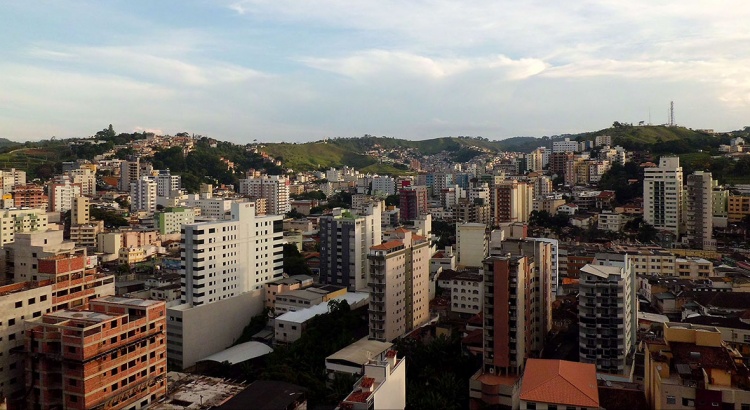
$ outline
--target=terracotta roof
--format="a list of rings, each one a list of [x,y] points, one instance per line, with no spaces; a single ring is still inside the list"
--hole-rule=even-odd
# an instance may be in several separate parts
[[[400,246],[403,246],[403,242],[399,240],[390,240],[392,241],[385,242],[379,245],[375,245],[370,248],[372,250],[390,250]]]
[[[549,403],[582,407],[588,407],[599,408],[599,400],[595,365],[558,360],[528,359],[522,382],[520,400],[542,403]]]

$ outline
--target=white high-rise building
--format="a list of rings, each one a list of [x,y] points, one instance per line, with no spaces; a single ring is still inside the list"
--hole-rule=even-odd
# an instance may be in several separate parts
[[[172,192],[181,190],[181,177],[178,175],[172,175],[168,169],[166,170],[160,170],[156,177],[157,187],[157,197],[170,197]]]
[[[396,192],[396,182],[393,177],[385,176],[376,176],[372,178],[372,188],[371,190],[373,195],[394,195]]]
[[[644,221],[652,225],[657,229],[669,231],[678,237],[682,230],[683,218],[683,172],[680,166],[678,157],[661,157],[658,167],[645,168],[643,201]]]
[[[72,208],[75,198],[80,197],[82,193],[81,184],[72,183],[66,178],[61,178],[64,180],[50,184],[49,189],[49,199],[50,203],[49,210],[53,212],[66,212]]]
[[[130,190],[131,194],[131,211],[144,211],[153,213],[156,209],[157,189],[157,184],[153,177],[145,176],[130,184],[131,186]]]
[[[9,170],[0,170],[0,183],[2,183],[2,191],[6,194],[12,191],[14,186],[19,185],[26,185],[26,172],[13,168]]]
[[[634,274],[627,268],[620,266],[609,266],[586,264],[580,271],[579,312],[579,342],[580,362],[596,364],[598,372],[621,374],[626,370],[626,359],[633,350],[636,342],[635,333],[637,329],[637,309]]]
[[[570,138],[566,138],[562,141],[555,141],[551,144],[553,144],[552,151],[553,153],[564,152],[579,152],[579,143],[576,141],[571,141]]]
[[[714,183],[711,172],[696,171],[687,177],[687,183],[686,196],[687,200],[686,221],[686,239],[690,246],[697,249],[712,250],[716,250],[716,242],[713,237],[713,189]]]
[[[285,214],[291,210],[289,198],[289,181],[287,177],[276,175],[262,175],[239,180],[239,188],[240,194],[249,196],[255,198],[264,198],[267,202],[267,214],[281,215]]]
[[[185,225],[182,237],[181,254],[184,261],[182,272],[182,302],[192,306],[207,304],[239,295],[246,292],[263,289],[266,283],[281,278],[283,274],[283,241],[282,216],[256,216],[254,204],[249,202],[232,204],[230,220],[209,222]]]

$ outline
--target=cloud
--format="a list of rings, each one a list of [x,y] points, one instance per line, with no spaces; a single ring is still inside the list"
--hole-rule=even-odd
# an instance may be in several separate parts
[[[398,52],[383,50],[368,50],[349,56],[341,58],[302,58],[302,62],[313,68],[332,72],[356,79],[375,78],[389,72],[398,72],[410,76],[427,77],[433,79],[439,79],[463,74],[475,70],[494,70],[501,73],[507,80],[520,80],[542,72],[547,65],[542,61],[537,59],[529,59],[513,60],[505,56],[469,59],[465,58],[433,58],[405,52]]]

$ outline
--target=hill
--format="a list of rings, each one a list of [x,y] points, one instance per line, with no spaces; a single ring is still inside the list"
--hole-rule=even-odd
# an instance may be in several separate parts
[[[278,144],[266,144],[263,149],[272,156],[282,159],[286,167],[302,170],[347,166],[371,172],[393,173],[392,167],[384,167],[379,158],[369,156],[364,153],[378,148],[388,150],[394,149],[411,151],[418,155],[432,155],[447,151],[455,162],[464,162],[483,153],[494,153],[503,151],[522,152],[530,152],[539,146],[551,148],[552,141],[559,140],[566,137],[580,141],[591,140],[600,135],[612,135],[614,145],[620,145],[629,150],[640,151],[650,151],[656,154],[684,154],[694,152],[715,152],[721,144],[727,144],[730,134],[714,135],[681,127],[653,126],[636,126],[615,122],[612,127],[593,132],[536,138],[532,137],[516,137],[494,141],[480,137],[447,137],[416,141],[368,135],[357,138],[339,138],[316,142],[297,144],[282,143]],[[397,163],[395,171],[400,171]]]

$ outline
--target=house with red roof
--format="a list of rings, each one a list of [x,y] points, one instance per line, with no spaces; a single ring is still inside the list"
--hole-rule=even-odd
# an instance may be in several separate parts
[[[596,409],[600,407],[595,364],[590,364],[558,360],[536,359],[528,359],[521,383],[520,397],[520,410],[533,409],[548,409],[552,408],[565,409]]]

